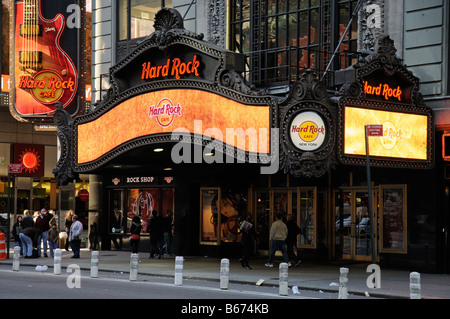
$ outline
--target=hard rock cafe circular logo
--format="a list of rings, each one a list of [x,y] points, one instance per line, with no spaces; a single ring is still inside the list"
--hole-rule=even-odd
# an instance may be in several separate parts
[[[156,118],[157,123],[164,128],[168,127],[174,122],[175,115],[182,116],[181,112],[182,108],[179,103],[176,106],[169,98],[164,98],[159,101],[157,105],[153,105],[149,107],[149,111],[148,116]]]
[[[295,116],[290,126],[290,136],[292,141],[295,146],[301,150],[306,151],[312,151],[318,149],[324,142],[326,133],[325,124],[323,120],[320,115],[315,112],[307,111],[306,112],[302,112]]]
[[[383,136],[379,138],[381,144],[384,149],[389,150],[393,149],[396,145],[398,141],[403,139],[403,135],[404,133],[401,129],[397,129],[395,125],[393,123],[389,121],[385,121],[382,125],[383,125]]]
[[[35,85],[31,90],[32,96],[38,101],[44,104],[51,104],[56,102],[63,96],[64,90],[63,80],[61,76],[55,72],[47,70],[38,73],[35,75],[34,80]]]

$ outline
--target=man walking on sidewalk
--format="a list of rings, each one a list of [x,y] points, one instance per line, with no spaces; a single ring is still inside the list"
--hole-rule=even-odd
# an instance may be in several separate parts
[[[271,250],[269,256],[268,262],[264,265],[268,267],[273,267],[273,261],[275,253],[279,249],[282,253],[284,261],[290,266],[289,259],[286,248],[285,242],[288,232],[287,226],[285,224],[282,220],[282,215],[277,213],[276,217],[276,221],[272,225],[270,231],[270,240],[272,240],[272,245]]]

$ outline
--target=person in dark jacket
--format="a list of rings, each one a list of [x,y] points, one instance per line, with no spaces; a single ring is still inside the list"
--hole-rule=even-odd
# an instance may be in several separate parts
[[[132,224],[130,228],[130,234],[131,232],[130,241],[130,245],[132,253],[138,253],[139,249],[140,236],[141,230],[141,220],[139,216],[134,216],[132,220]]]
[[[294,260],[295,262],[295,266],[299,265],[301,261],[298,256],[297,253],[297,236],[301,231],[301,230],[295,221],[292,214],[288,214],[286,223],[288,230],[288,234],[285,241],[287,247],[287,251],[289,258]]]
[[[23,230],[19,235],[20,238],[23,245],[24,252],[25,256],[25,258],[36,258],[37,256],[38,255],[33,255],[33,248],[37,248],[38,239],[40,235],[40,233],[38,229],[34,227],[30,227],[23,229]]]
[[[30,227],[34,227],[34,222],[32,214],[33,213],[28,210],[25,210],[24,212],[24,216],[22,221],[23,227],[24,229]]]
[[[23,249],[20,238],[20,234],[23,230],[24,229],[23,227],[22,216],[18,216],[17,219],[16,223],[13,225],[12,234],[14,238],[14,245],[15,247],[18,246],[20,247],[20,256],[23,256]]]
[[[249,265],[249,259],[252,255],[254,250],[254,239],[257,239],[257,234],[251,221],[251,215],[249,214],[245,220],[241,224],[239,229],[242,235],[241,240],[243,252],[243,256],[239,260],[243,268],[248,269],[252,269]]]
[[[38,251],[38,255],[41,256],[41,242],[42,240],[43,251],[44,257],[47,257],[47,250],[48,238],[47,240],[48,231],[50,228],[50,222],[53,217],[53,215],[47,212],[48,211],[44,208],[40,211],[40,215],[36,218],[35,225],[35,227],[39,230],[40,236],[38,240],[38,245],[37,247]]]
[[[155,209],[152,213],[152,217],[149,224],[150,236],[151,245],[150,258],[154,257],[155,253],[159,255],[158,259],[160,259],[161,258],[163,253],[162,249],[163,239],[163,220],[161,216],[158,216],[158,213]]]

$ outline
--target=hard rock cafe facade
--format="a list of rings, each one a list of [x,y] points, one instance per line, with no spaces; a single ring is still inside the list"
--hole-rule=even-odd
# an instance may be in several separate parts
[[[267,255],[270,246],[269,229],[277,213],[292,214],[302,230],[297,242],[301,258],[320,261],[341,260],[371,262],[373,244],[377,262],[397,267],[415,267],[433,271],[436,264],[436,243],[426,237],[432,235],[433,212],[439,208],[434,191],[433,120],[432,110],[423,103],[416,78],[395,55],[393,41],[387,36],[379,37],[377,51],[337,74],[340,84],[336,94],[330,95],[321,81],[310,69],[292,86],[288,97],[280,98],[248,85],[241,74],[244,69],[244,56],[203,41],[202,36],[185,30],[178,11],[163,8],[155,17],[156,31],[142,41],[134,51],[110,69],[111,89],[93,111],[73,119],[60,107],[54,117],[62,154],[54,171],[59,186],[70,182],[80,174],[96,175],[97,185],[90,184],[91,196],[97,187],[98,209],[92,217],[98,222],[102,249],[112,249],[117,237],[126,246],[132,217],[138,215],[143,221],[141,250],[146,251],[147,226],[153,210],[164,216],[174,216],[172,253],[179,255],[202,255],[240,257],[239,219],[251,214],[260,237],[254,251],[259,256]],[[365,136],[368,124],[379,128],[376,136]],[[366,145],[369,150],[369,172],[366,165]]]

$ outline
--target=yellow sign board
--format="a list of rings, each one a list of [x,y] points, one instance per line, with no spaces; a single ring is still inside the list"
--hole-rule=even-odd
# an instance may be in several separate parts
[[[344,144],[344,154],[366,156],[365,143],[365,125],[370,125],[377,124],[383,126],[383,137],[369,137],[369,155],[373,156],[419,160],[427,160],[428,123],[428,119],[427,115],[413,114],[356,107],[345,106],[345,113]]]

